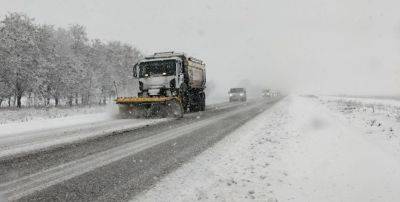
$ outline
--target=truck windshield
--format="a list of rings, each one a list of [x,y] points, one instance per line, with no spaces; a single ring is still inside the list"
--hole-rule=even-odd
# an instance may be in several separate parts
[[[245,91],[243,88],[232,88],[232,90],[231,88],[229,92],[232,93],[241,93]]]
[[[174,60],[163,60],[161,61],[157,61],[141,62],[139,65],[139,77],[144,78],[142,77],[159,76],[168,76],[175,75],[176,71],[176,61]]]

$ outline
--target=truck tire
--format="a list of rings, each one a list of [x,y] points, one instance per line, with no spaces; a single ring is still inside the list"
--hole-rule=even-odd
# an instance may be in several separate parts
[[[201,92],[200,97],[201,97],[200,104],[200,111],[205,111],[206,107],[206,97],[204,92]]]
[[[190,112],[191,108],[190,95],[188,91],[187,87],[185,83],[184,83],[180,86],[179,91],[179,97],[180,95],[182,105],[184,112]]]
[[[192,102],[192,103],[189,108],[190,108],[190,112],[195,112],[199,111],[199,103],[197,102]]]
[[[205,111],[205,96],[204,92],[200,92],[202,91],[198,92],[195,92],[191,97],[191,107],[190,105],[191,112]]]
[[[167,101],[166,106],[167,112],[167,116],[169,117],[178,118],[182,118],[184,113],[184,110],[182,106],[180,101],[173,99],[174,100]]]

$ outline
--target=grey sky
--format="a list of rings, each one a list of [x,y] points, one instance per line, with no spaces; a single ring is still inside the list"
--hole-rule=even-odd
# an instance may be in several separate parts
[[[289,0],[269,1],[265,0],[237,1],[212,0],[200,1],[193,0],[151,1],[147,0],[133,1],[55,0],[12,0],[8,1],[0,0],[0,15],[4,16],[8,12],[24,12],[41,23],[47,23],[65,27],[72,23],[78,23],[86,26],[89,36],[106,40],[118,40],[132,44],[147,53],[170,50],[184,51],[206,61],[208,69],[208,79],[217,86],[216,92],[222,92],[246,79],[257,85],[281,89],[287,92],[308,93],[387,94],[400,94],[400,11],[400,1],[380,0],[342,0],[338,1],[326,0]]]

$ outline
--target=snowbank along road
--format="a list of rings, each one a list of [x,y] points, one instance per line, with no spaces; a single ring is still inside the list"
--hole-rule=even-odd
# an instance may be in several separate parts
[[[126,200],[148,188],[166,174],[173,170],[192,157],[203,151],[246,122],[272,105],[277,101],[269,100],[258,100],[247,103],[216,105],[203,112],[188,114],[182,119],[144,120],[122,120],[106,121],[86,126],[76,126],[69,129],[43,130],[32,133],[25,133],[15,136],[5,135],[0,146],[0,195],[8,200],[48,200],[69,201],[73,200],[92,201]]]

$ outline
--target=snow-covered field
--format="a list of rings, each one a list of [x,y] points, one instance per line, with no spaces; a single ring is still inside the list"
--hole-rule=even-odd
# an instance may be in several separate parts
[[[104,121],[108,121],[114,119],[110,114],[103,112],[104,113],[83,114],[57,118],[47,118],[45,119],[37,118],[30,121],[22,122],[13,122],[5,124],[0,124],[0,136],[11,135],[16,135],[20,133],[26,132],[30,132],[42,130],[56,129],[59,128],[83,124],[89,124]]]
[[[333,111],[337,111],[345,117],[345,121],[358,129],[364,133],[366,138],[380,146],[388,152],[390,152],[397,156],[400,156],[400,100],[380,99],[358,98],[349,98],[327,97],[320,97],[319,101]]]
[[[373,112],[368,110],[369,105],[343,104],[342,99],[304,97],[299,96],[290,96],[285,99],[243,126],[217,144],[164,178],[153,188],[133,199],[135,201],[249,201],[253,200],[260,201],[400,201],[400,156],[398,139],[400,122],[396,105],[374,100],[375,106],[386,106],[375,108]]]
[[[67,128],[71,126],[82,125],[113,120],[118,109],[114,106],[107,106],[83,107],[77,108],[47,108],[49,109],[41,108],[28,108],[9,110],[11,109],[1,109],[0,114],[0,137],[12,135],[16,136],[21,133],[48,130],[52,129]]]
[[[12,123],[24,122],[37,121],[49,119],[60,118],[79,115],[85,115],[99,113],[110,113],[115,107],[111,105],[106,106],[101,106],[83,107],[61,108],[52,107],[46,108],[45,107],[41,108],[24,108],[20,109],[14,108],[0,108],[0,125]]]

